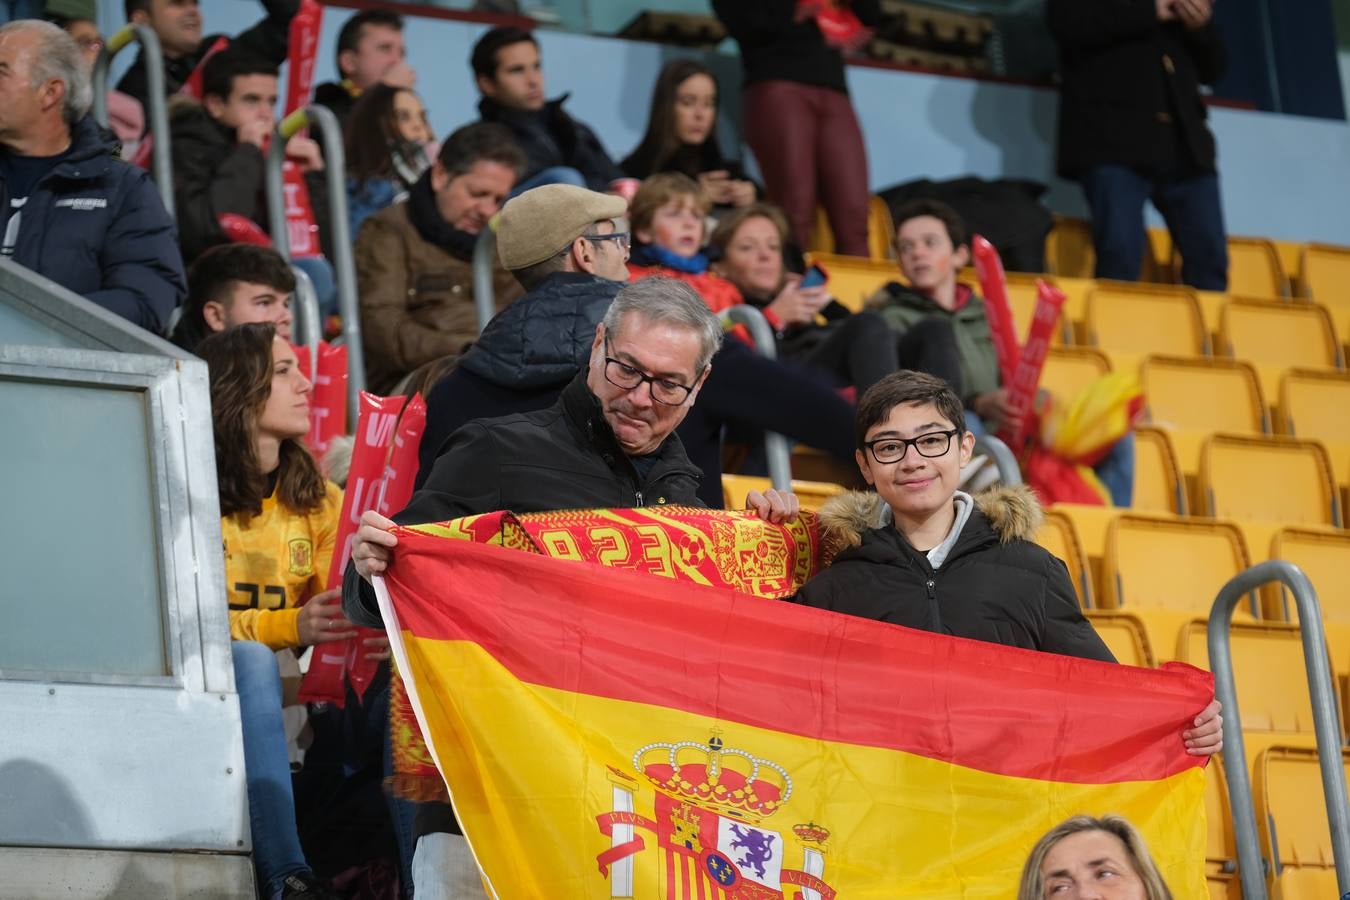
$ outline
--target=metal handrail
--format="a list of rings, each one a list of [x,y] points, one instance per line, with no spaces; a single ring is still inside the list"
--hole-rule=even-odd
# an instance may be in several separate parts
[[[310,371],[305,375],[312,384],[316,382],[319,357],[319,347],[322,335],[322,318],[316,291],[312,280],[304,270],[292,263],[290,267],[296,282],[294,293],[294,319],[292,333],[295,343],[310,348]]]
[[[478,331],[480,335],[495,314],[494,260],[496,256],[496,229],[499,216],[493,216],[486,226],[481,230],[475,243],[472,260],[472,274],[473,296],[477,320]]]
[[[344,340],[348,350],[348,382],[347,391],[349,428],[354,428],[359,414],[359,398],[366,385],[360,320],[348,209],[342,132],[335,115],[325,107],[311,104],[288,115],[278,123],[271,140],[266,162],[265,179],[270,236],[277,251],[289,260],[290,252],[286,218],[282,167],[285,160],[285,143],[305,127],[316,126],[322,136],[325,152],[325,178],[328,200],[329,224],[334,257],[329,261],[334,269]]]
[[[1006,443],[994,435],[976,435],[974,446],[975,451],[982,453],[993,461],[998,472],[1001,482],[1006,485],[1022,485],[1023,480],[1016,457]]]
[[[748,329],[758,351],[767,358],[776,360],[777,350],[774,332],[761,312],[753,306],[744,303],[734,305],[721,314],[732,323],[743,325]],[[770,480],[774,488],[781,491],[790,491],[792,487],[790,453],[787,441],[782,435],[766,431],[764,441],[767,466]]]
[[[158,37],[150,27],[137,24],[128,24],[113,34],[106,40],[95,61],[91,75],[93,98],[92,111],[96,121],[103,127],[108,127],[107,91],[111,61],[122,50],[134,42],[139,42],[142,49],[144,66],[147,76],[149,132],[152,139],[152,171],[165,207],[171,218],[176,219],[172,173],[165,79],[162,53]]]
[[[1235,686],[1230,637],[1232,617],[1237,606],[1247,594],[1270,582],[1281,582],[1294,597],[1298,613],[1319,758],[1338,883],[1338,895],[1350,891],[1350,808],[1347,804],[1339,721],[1320,606],[1314,589],[1306,575],[1291,563],[1272,559],[1247,569],[1228,581],[1219,592],[1209,615],[1208,644],[1210,667],[1216,682],[1216,696],[1223,706],[1223,757],[1234,829],[1242,896],[1247,900],[1265,900],[1267,892]]]

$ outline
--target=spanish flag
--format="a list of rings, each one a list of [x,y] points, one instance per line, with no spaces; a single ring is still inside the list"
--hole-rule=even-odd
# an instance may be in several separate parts
[[[376,589],[412,706],[491,894],[501,898],[648,898],[698,900],[1012,897],[1027,854],[1041,833],[1070,815],[1119,813],[1140,827],[1177,898],[1206,898],[1202,760],[1187,756],[1179,733],[1214,694],[1210,675],[1188,667],[1141,670],[925,633],[668,577],[474,542],[452,524],[399,529],[395,560]],[[625,539],[609,545],[619,566],[644,549]],[[708,525],[736,514],[702,513]]]

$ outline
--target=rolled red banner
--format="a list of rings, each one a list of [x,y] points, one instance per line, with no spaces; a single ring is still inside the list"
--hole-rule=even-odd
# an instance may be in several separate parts
[[[1015,412],[1012,418],[1018,423],[1015,429],[1005,425],[997,434],[1016,452],[1020,452],[1025,439],[1028,420],[1039,384],[1049,346],[1059,322],[1065,297],[1063,292],[1042,280],[1037,280],[1037,302],[1027,341],[1022,350],[1012,379],[1005,384],[1008,394],[1008,402]]]

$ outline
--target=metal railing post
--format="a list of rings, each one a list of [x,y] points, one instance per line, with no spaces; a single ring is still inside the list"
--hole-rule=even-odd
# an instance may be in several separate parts
[[[722,315],[731,322],[743,325],[748,329],[758,351],[767,358],[776,360],[776,340],[772,329],[761,312],[753,306],[743,303],[735,305],[724,311]],[[783,436],[773,432],[765,432],[764,444],[769,478],[774,488],[781,491],[790,491],[793,487],[788,442]]]
[[[1021,485],[1023,481],[1016,457],[1006,443],[994,435],[982,435],[975,438],[974,450],[989,457],[994,463],[1002,483],[1008,485]]]
[[[473,251],[472,268],[473,297],[476,311],[478,330],[480,335],[495,314],[494,260],[496,256],[496,229],[499,216],[494,216],[480,232]]]
[[[138,42],[142,49],[144,66],[147,76],[149,133],[152,140],[152,173],[161,194],[163,203],[171,218],[176,219],[170,148],[171,144],[167,116],[167,103],[162,53],[157,36],[152,29],[145,25],[127,24],[108,38],[95,61],[91,76],[93,99],[92,113],[101,126],[108,127],[107,91],[111,60],[122,50],[134,42]]]
[[[365,387],[364,357],[345,179],[345,162],[341,129],[334,114],[325,107],[311,104],[290,114],[278,123],[272,138],[265,167],[265,183],[270,236],[277,251],[290,261],[282,168],[285,161],[285,145],[289,138],[308,126],[316,127],[322,135],[325,152],[325,181],[328,199],[330,235],[334,258],[329,261],[334,270],[344,341],[348,349],[348,426],[354,428],[359,412],[359,395]]]
[[[310,371],[305,374],[311,383],[316,382],[318,363],[319,349],[322,333],[321,315],[316,292],[312,281],[305,271],[292,263],[290,267],[296,282],[293,307],[294,318],[292,330],[293,342],[310,349]]]
[[[1346,782],[1341,749],[1340,725],[1319,602],[1309,579],[1299,568],[1287,562],[1271,560],[1246,569],[1223,585],[1210,612],[1207,635],[1210,666],[1216,680],[1216,695],[1223,707],[1223,757],[1232,814],[1242,895],[1247,900],[1264,900],[1267,896],[1264,865],[1259,844],[1250,776],[1247,766],[1233,667],[1230,634],[1233,613],[1246,594],[1277,580],[1291,592],[1297,606],[1319,758],[1338,883],[1338,895],[1350,890],[1350,808],[1347,804]]]

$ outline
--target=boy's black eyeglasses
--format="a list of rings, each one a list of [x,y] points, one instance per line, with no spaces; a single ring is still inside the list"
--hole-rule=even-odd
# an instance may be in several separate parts
[[[902,460],[912,445],[920,456],[927,458],[941,457],[949,451],[952,438],[960,433],[960,428],[944,431],[929,432],[910,439],[887,437],[865,442],[864,445],[878,464],[890,464]]]
[[[615,386],[629,391],[638,387],[644,382],[649,383],[652,398],[655,402],[670,406],[680,406],[684,404],[694,388],[669,379],[650,375],[617,359],[606,356],[604,373],[606,380]],[[607,335],[604,341],[605,352],[609,353],[609,340]]]

